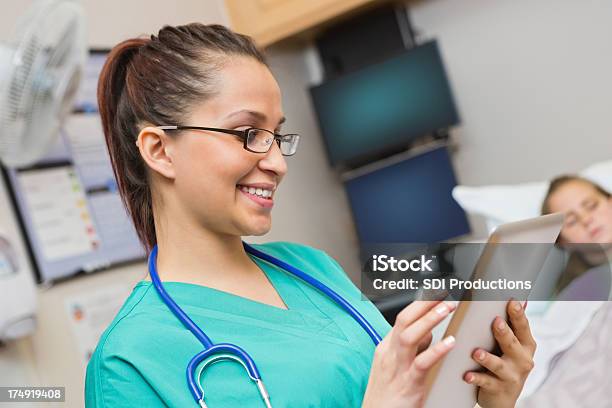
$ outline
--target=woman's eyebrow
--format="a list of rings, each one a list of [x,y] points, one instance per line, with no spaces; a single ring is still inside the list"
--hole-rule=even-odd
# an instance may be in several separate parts
[[[226,119],[230,119],[236,116],[243,115],[249,116],[251,118],[259,122],[264,122],[267,120],[267,116],[264,114],[260,112],[249,110],[240,110],[229,114],[224,118]],[[286,118],[283,116],[279,121],[278,125],[279,125],[285,122]]]

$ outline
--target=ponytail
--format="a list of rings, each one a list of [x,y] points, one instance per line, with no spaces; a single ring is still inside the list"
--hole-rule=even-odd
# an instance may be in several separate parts
[[[139,238],[148,252],[156,243],[155,231],[152,210],[152,203],[151,192],[147,182],[146,169],[134,140],[138,132],[136,127],[137,119],[126,94],[129,93],[128,74],[132,59],[149,40],[137,38],[124,41],[113,48],[104,65],[99,78],[97,93],[99,110],[106,142],[119,193],[125,208],[132,220]]]

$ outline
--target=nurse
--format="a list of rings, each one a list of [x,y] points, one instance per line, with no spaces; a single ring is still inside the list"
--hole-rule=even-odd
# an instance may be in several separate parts
[[[294,153],[298,138],[284,135],[281,92],[264,59],[250,39],[218,25],[190,25],[162,28],[155,37],[126,40],[113,48],[100,76],[98,98],[102,123],[119,191],[143,244],[150,251],[157,245],[156,270],[169,296],[216,343],[233,343],[245,349],[257,364],[274,407],[418,407],[423,403],[425,373],[454,346],[452,337],[431,346],[431,331],[455,306],[441,302],[415,302],[401,312],[391,328],[371,302],[365,301],[339,265],[321,250],[284,241],[253,246],[309,274],[346,298],[383,338],[378,347],[356,321],[327,296],[270,263],[251,255],[242,245],[242,237],[269,232],[276,191],[288,168],[284,156]],[[139,282],[101,338],[87,368],[85,393],[87,407],[151,406],[197,407],[188,389],[184,370],[192,357],[203,350],[203,345],[166,306],[149,278]],[[510,325],[498,317],[491,327],[502,352],[501,358],[477,349],[472,356],[487,370],[467,373],[464,380],[478,386],[481,407],[512,407],[531,368],[535,345],[520,303],[509,302]],[[239,363],[226,361],[210,365],[200,378],[207,407],[264,407],[258,390]]]

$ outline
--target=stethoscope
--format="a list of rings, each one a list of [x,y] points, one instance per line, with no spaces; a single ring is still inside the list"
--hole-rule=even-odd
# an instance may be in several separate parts
[[[215,344],[189,317],[174,301],[165,290],[160,280],[156,269],[157,245],[155,245],[149,255],[148,263],[149,271],[154,287],[165,304],[181,322],[204,346],[204,350],[195,355],[189,362],[186,371],[188,386],[195,401],[203,408],[207,407],[204,401],[204,392],[200,382],[201,374],[209,365],[222,360],[231,360],[237,362],[243,366],[251,380],[254,381],[267,408],[271,408],[270,397],[265,387],[255,363],[248,353],[239,346],[229,343],[221,343]],[[376,346],[383,340],[369,322],[349,303],[341,296],[321,282],[300,270],[272,256],[262,252],[243,242],[246,252],[285,270],[296,276],[325,294],[350,314],[353,319],[364,329],[371,338]],[[201,361],[205,361],[197,372],[197,378],[193,375]]]

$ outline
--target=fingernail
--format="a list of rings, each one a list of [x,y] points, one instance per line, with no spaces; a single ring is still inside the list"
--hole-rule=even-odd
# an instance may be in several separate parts
[[[514,301],[513,310],[514,308],[515,312],[520,313],[522,309],[522,307],[519,301]]]
[[[472,383],[473,379],[473,375],[470,373],[468,373],[465,377],[466,382],[471,383]]]
[[[452,346],[455,342],[455,337],[451,335],[450,335],[443,340],[443,344],[447,346],[448,347]]]
[[[435,312],[439,314],[440,315],[445,315],[449,313],[449,309],[447,305],[443,303],[442,303],[435,308]]]
[[[452,301],[445,301],[444,303],[446,304],[449,309],[450,310],[454,310],[457,304],[456,302]]]
[[[500,318],[497,324],[497,328],[500,332],[504,332],[506,327],[506,324],[504,320]]]
[[[483,350],[477,350],[477,352],[475,354],[476,359],[480,361],[484,360],[485,354]]]

